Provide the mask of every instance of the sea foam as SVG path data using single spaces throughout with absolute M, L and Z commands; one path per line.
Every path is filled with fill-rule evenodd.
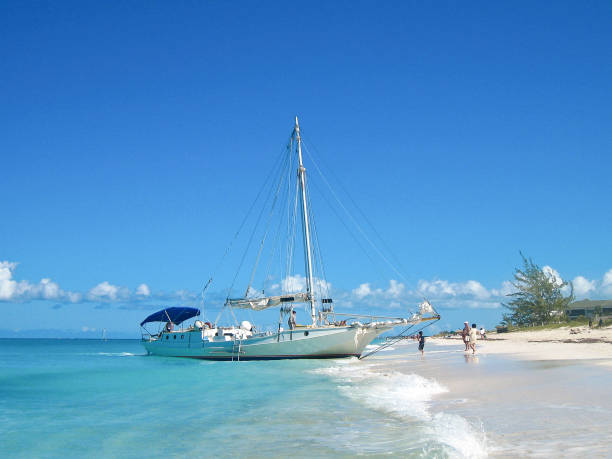
M 475 427 L 464 418 L 458 415 L 440 412 L 432 414 L 431 403 L 435 396 L 448 392 L 448 389 L 436 381 L 413 373 L 407 374 L 382 368 L 375 364 L 367 364 L 356 360 L 336 361 L 333 366 L 312 370 L 316 373 L 325 375 L 337 382 L 339 391 L 345 396 L 372 409 L 383 412 L 400 419 L 417 421 L 426 435 L 432 440 L 445 446 L 449 455 L 458 457 L 479 458 L 487 456 L 486 437 L 482 426 Z
M 95 354 L 97 355 L 112 356 L 126 357 L 137 356 L 143 356 L 147 354 L 138 354 L 127 352 L 99 352 Z
M 388 347 L 380 348 L 382 347 L 379 345 L 367 345 L 365 348 L 366 351 L 370 351 L 381 348 L 380 349 L 380 351 L 378 352 L 391 351 L 395 350 L 395 348 L 393 347 Z

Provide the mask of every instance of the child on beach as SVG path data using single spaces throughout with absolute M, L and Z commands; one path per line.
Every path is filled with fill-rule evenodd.
M 476 342 L 478 334 L 477 324 L 472 324 L 472 328 L 469 331 L 469 345 L 472 350 L 473 354 L 475 354 L 476 346 Z

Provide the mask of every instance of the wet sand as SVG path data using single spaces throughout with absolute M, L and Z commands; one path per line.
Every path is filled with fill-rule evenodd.
M 575 457 L 579 455 L 594 457 L 610 457 L 612 453 L 612 398 L 609 393 L 612 382 L 612 344 L 597 342 L 593 343 L 531 342 L 531 337 L 539 340 L 543 337 L 534 335 L 510 340 L 490 341 L 478 347 L 476 355 L 464 352 L 462 341 L 428 339 L 424 358 L 417 351 L 416 341 L 405 341 L 394 346 L 395 350 L 378 354 L 363 361 L 380 372 L 400 372 L 404 374 L 416 374 L 437 382 L 449 390 L 430 400 L 430 412 L 461 416 L 469 423 L 473 431 L 482 432 L 485 455 L 480 448 L 474 448 L 474 454 L 467 453 L 464 457 L 518 457 Z M 533 351 L 524 344 L 537 347 Z M 557 337 L 564 340 L 562 332 Z M 551 334 L 544 339 L 553 339 Z

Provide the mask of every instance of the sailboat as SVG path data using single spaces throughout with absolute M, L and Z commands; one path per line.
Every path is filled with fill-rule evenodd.
M 420 304 L 417 311 L 408 317 L 391 317 L 371 315 L 345 314 L 335 311 L 332 298 L 325 297 L 320 286 L 327 285 L 314 275 L 314 264 L 319 253 L 313 249 L 313 231 L 310 202 L 306 179 L 306 170 L 303 164 L 302 145 L 299 123 L 296 116 L 287 151 L 286 164 L 298 166 L 295 177 L 295 213 L 290 213 L 289 222 L 295 223 L 299 212 L 302 233 L 305 287 L 304 291 L 291 291 L 291 287 L 275 294 L 255 294 L 251 286 L 267 234 L 263 237 L 249 284 L 243 296 L 236 298 L 227 297 L 224 306 L 232 312 L 236 309 L 259 311 L 275 308 L 279 309 L 279 321 L 275 330 L 259 331 L 247 319 L 228 327 L 198 319 L 186 326 L 182 325 L 201 315 L 201 310 L 193 307 L 169 307 L 156 312 L 144 319 L 140 324 L 143 330 L 142 343 L 149 354 L 215 360 L 258 360 L 272 359 L 361 357 L 365 349 L 376 337 L 398 326 L 408 329 L 416 325 L 441 319 L 427 299 Z M 295 307 L 299 304 L 305 304 L 309 313 L 309 325 L 297 325 L 295 318 Z M 152 323 L 166 324 L 156 333 L 149 332 L 146 325 Z M 289 238 L 289 247 L 295 249 L 294 238 Z M 292 259 L 286 265 L 291 266 Z

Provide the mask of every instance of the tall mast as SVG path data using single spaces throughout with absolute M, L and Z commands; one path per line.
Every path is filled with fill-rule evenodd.
M 301 140 L 297 115 L 295 121 L 295 131 L 298 147 L 299 163 L 298 176 L 299 176 L 302 199 L 303 229 L 305 238 L 305 257 L 307 280 L 307 292 L 310 296 L 311 314 L 312 324 L 316 325 L 316 317 L 315 302 L 313 290 L 313 276 L 310 241 L 310 230 L 306 192 L 306 170 L 303 165 L 302 159 Z

